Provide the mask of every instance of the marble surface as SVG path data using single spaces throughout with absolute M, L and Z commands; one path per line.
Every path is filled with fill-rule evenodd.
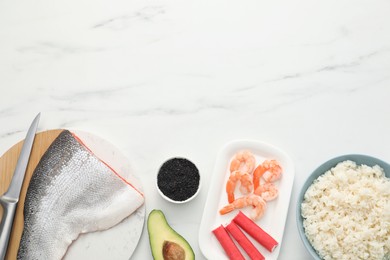
M 28 125 L 37 113 L 42 112 L 39 130 L 62 128 L 77 129 L 93 133 L 116 145 L 134 162 L 146 193 L 146 213 L 155 208 L 163 209 L 170 224 L 192 244 L 198 259 L 203 259 L 198 244 L 198 230 L 217 153 L 225 143 L 237 139 L 253 139 L 270 143 L 286 151 L 294 160 L 296 172 L 284 237 L 279 259 L 310 259 L 299 238 L 295 220 L 296 199 L 305 178 L 322 162 L 342 154 L 361 153 L 390 161 L 389 115 L 390 77 L 390 2 L 386 0 L 268 1 L 194 0 L 182 1 L 160 0 L 109 1 L 105 0 L 91 1 L 5 0 L 0 2 L 0 150 L 1 154 L 24 137 Z M 154 184 L 154 179 L 160 163 L 173 156 L 186 156 L 200 168 L 202 180 L 202 190 L 196 199 L 185 205 L 173 205 L 163 200 L 158 194 Z M 132 259 L 152 259 L 145 226 L 144 231 Z

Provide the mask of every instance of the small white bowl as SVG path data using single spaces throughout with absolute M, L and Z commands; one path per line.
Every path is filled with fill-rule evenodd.
M 181 204 L 186 203 L 192 200 L 199 194 L 201 187 L 201 177 L 198 169 L 194 163 L 188 159 L 183 157 L 174 157 L 165 161 L 159 168 L 156 178 L 155 184 L 159 194 L 166 200 L 173 203 L 177 204 Z M 196 192 L 190 197 L 184 200 L 173 200 L 163 193 L 159 187 L 158 182 L 158 176 L 160 172 L 161 167 L 166 163 L 171 160 L 173 160 L 174 159 L 184 159 L 188 161 L 194 165 L 198 171 L 199 179 L 198 186 Z
M 182 204 L 188 202 L 192 200 L 197 196 L 199 192 L 201 187 L 200 188 L 200 184 L 199 182 L 198 188 L 195 194 L 193 195 L 187 199 L 182 201 L 177 201 L 170 198 L 165 195 L 159 188 L 157 183 L 156 181 L 156 186 L 159 193 L 164 199 L 170 202 L 177 204 Z

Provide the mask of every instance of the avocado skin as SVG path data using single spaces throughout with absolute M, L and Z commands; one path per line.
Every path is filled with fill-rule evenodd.
M 179 234 L 175 230 L 171 228 L 166 219 L 165 216 L 161 210 L 153 209 L 149 214 L 147 224 L 150 245 L 152 253 L 154 260 L 164 260 L 163 249 L 164 241 L 174 242 L 183 248 L 185 252 L 185 260 L 195 260 L 195 255 L 189 243 Z

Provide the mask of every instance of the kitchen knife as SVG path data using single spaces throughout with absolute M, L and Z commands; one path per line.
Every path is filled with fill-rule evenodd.
M 7 191 L 0 197 L 0 203 L 3 209 L 3 214 L 0 225 L 0 259 L 3 260 L 6 254 L 11 231 L 18 202 L 25 174 L 32 148 L 40 116 L 40 112 L 35 118 L 30 127 L 27 134 L 22 147 L 12 179 Z

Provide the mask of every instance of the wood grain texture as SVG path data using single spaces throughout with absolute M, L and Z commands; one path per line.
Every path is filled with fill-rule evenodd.
M 45 152 L 54 140 L 63 130 L 59 129 L 54 130 L 50 130 L 38 133 L 35 138 L 30 158 L 25 177 L 20 196 L 20 199 L 17 208 L 7 253 L 6 258 L 8 260 L 13 260 L 16 258 L 23 229 L 23 224 L 24 220 L 23 215 L 23 209 L 27 188 L 33 173 L 38 163 Z M 0 157 L 0 194 L 4 194 L 8 188 L 12 178 L 23 143 L 23 141 L 21 141 L 12 147 Z M 3 210 L 0 206 L 0 217 L 3 214 Z

